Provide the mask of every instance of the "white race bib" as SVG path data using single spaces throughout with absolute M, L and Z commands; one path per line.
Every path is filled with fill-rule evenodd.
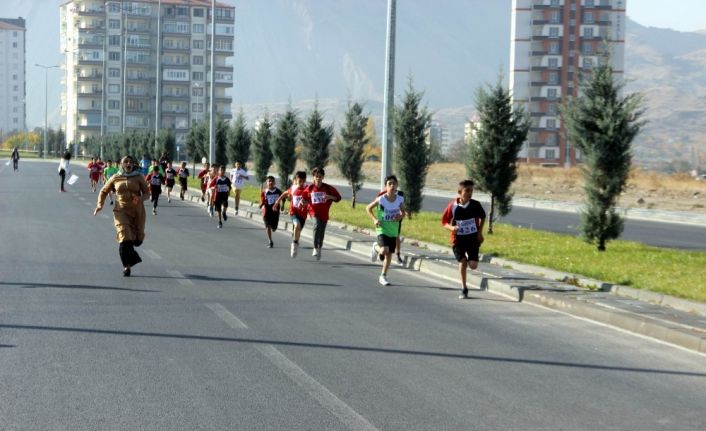
M 293 207 L 297 208 L 301 208 L 300 207 L 303 201 L 303 196 L 299 195 L 293 195 L 292 198 L 292 203 Z
M 161 179 L 158 177 L 153 177 L 155 176 L 151 177 L 151 185 L 158 186 L 156 185 L 161 185 Z
M 469 219 L 467 220 L 457 220 L 456 222 L 457 228 L 456 235 L 470 235 L 478 232 L 475 219 Z
M 266 196 L 267 204 L 271 206 L 272 205 L 275 203 L 279 196 L 274 194 L 270 194 Z
M 314 192 L 312 193 L 311 194 L 311 202 L 314 204 L 319 204 L 327 202 L 325 197 L 327 195 L 323 192 Z
M 401 213 L 400 209 L 399 208 L 395 208 L 389 209 L 385 208 L 384 215 L 384 220 L 387 221 L 392 221 L 396 219 Z
M 218 184 L 217 187 L 217 192 L 220 193 L 228 192 L 229 190 L 229 188 L 227 184 Z

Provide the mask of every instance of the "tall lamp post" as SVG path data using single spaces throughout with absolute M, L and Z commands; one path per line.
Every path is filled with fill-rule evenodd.
M 392 121 L 394 105 L 394 85 L 395 63 L 396 2 L 396 0 L 388 0 L 388 16 L 386 40 L 386 54 L 385 73 L 384 96 L 382 140 L 382 156 L 380 185 L 383 190 L 385 186 L 385 178 L 392 173 L 393 138 Z
M 47 135 L 47 131 L 48 123 L 47 119 L 48 115 L 48 70 L 54 68 L 59 68 L 58 65 L 47 66 L 45 65 L 35 64 L 35 66 L 45 69 L 45 116 L 44 133 L 43 137 L 44 145 L 43 157 L 46 158 L 48 150 Z

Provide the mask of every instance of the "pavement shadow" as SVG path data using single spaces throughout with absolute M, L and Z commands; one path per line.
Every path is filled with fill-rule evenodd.
M 158 293 L 162 291 L 155 290 L 126 288 L 111 286 L 81 285 L 56 284 L 40 283 L 25 283 L 19 282 L 15 283 L 9 282 L 0 282 L 0 286 L 11 286 L 26 289 L 44 288 L 59 289 L 75 289 L 98 290 L 109 290 L 124 291 L 150 293 Z
M 150 337 L 183 340 L 226 342 L 257 345 L 268 345 L 286 347 L 302 347 L 307 348 L 362 352 L 442 358 L 489 362 L 584 369 L 623 373 L 626 372 L 706 378 L 706 372 L 698 372 L 664 369 L 627 367 L 585 363 L 556 361 L 483 355 L 465 353 L 439 352 L 419 350 L 395 349 L 376 347 L 313 343 L 239 337 L 223 337 L 199 335 L 110 330 L 93 329 L 70 327 L 29 325 L 0 324 L 0 329 L 59 332 L 71 332 L 84 334 L 117 335 L 139 337 Z

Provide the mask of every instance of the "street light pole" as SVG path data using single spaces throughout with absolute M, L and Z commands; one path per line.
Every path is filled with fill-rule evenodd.
M 58 68 L 58 65 L 47 66 L 45 65 L 35 64 L 35 66 L 45 69 L 45 121 L 43 139 L 43 158 L 47 158 L 48 146 L 47 140 L 48 114 L 48 70 L 52 68 Z
M 212 0 L 211 15 L 212 32 L 211 37 L 211 51 L 210 90 L 210 97 L 211 97 L 209 105 L 210 116 L 209 121 L 209 161 L 212 165 L 215 161 L 215 107 L 214 100 L 215 78 L 215 35 L 216 29 L 215 20 L 215 0 Z
M 392 114 L 394 106 L 394 82 L 395 60 L 395 38 L 396 16 L 396 0 L 388 0 L 388 17 L 386 43 L 386 52 L 385 75 L 383 117 L 381 174 L 380 183 L 383 190 L 385 186 L 385 178 L 392 173 L 393 134 L 392 127 Z

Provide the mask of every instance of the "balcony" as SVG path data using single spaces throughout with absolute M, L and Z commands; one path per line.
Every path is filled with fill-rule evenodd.
M 98 89 L 94 89 L 96 90 L 80 90 L 76 93 L 80 96 L 101 96 L 102 94 L 102 90 Z
M 78 80 L 81 81 L 90 81 L 101 80 L 103 76 L 101 73 L 90 73 L 88 74 L 79 74 L 78 76 Z
M 105 12 L 104 8 L 85 8 L 87 9 L 78 10 L 78 15 L 81 16 L 103 16 Z

